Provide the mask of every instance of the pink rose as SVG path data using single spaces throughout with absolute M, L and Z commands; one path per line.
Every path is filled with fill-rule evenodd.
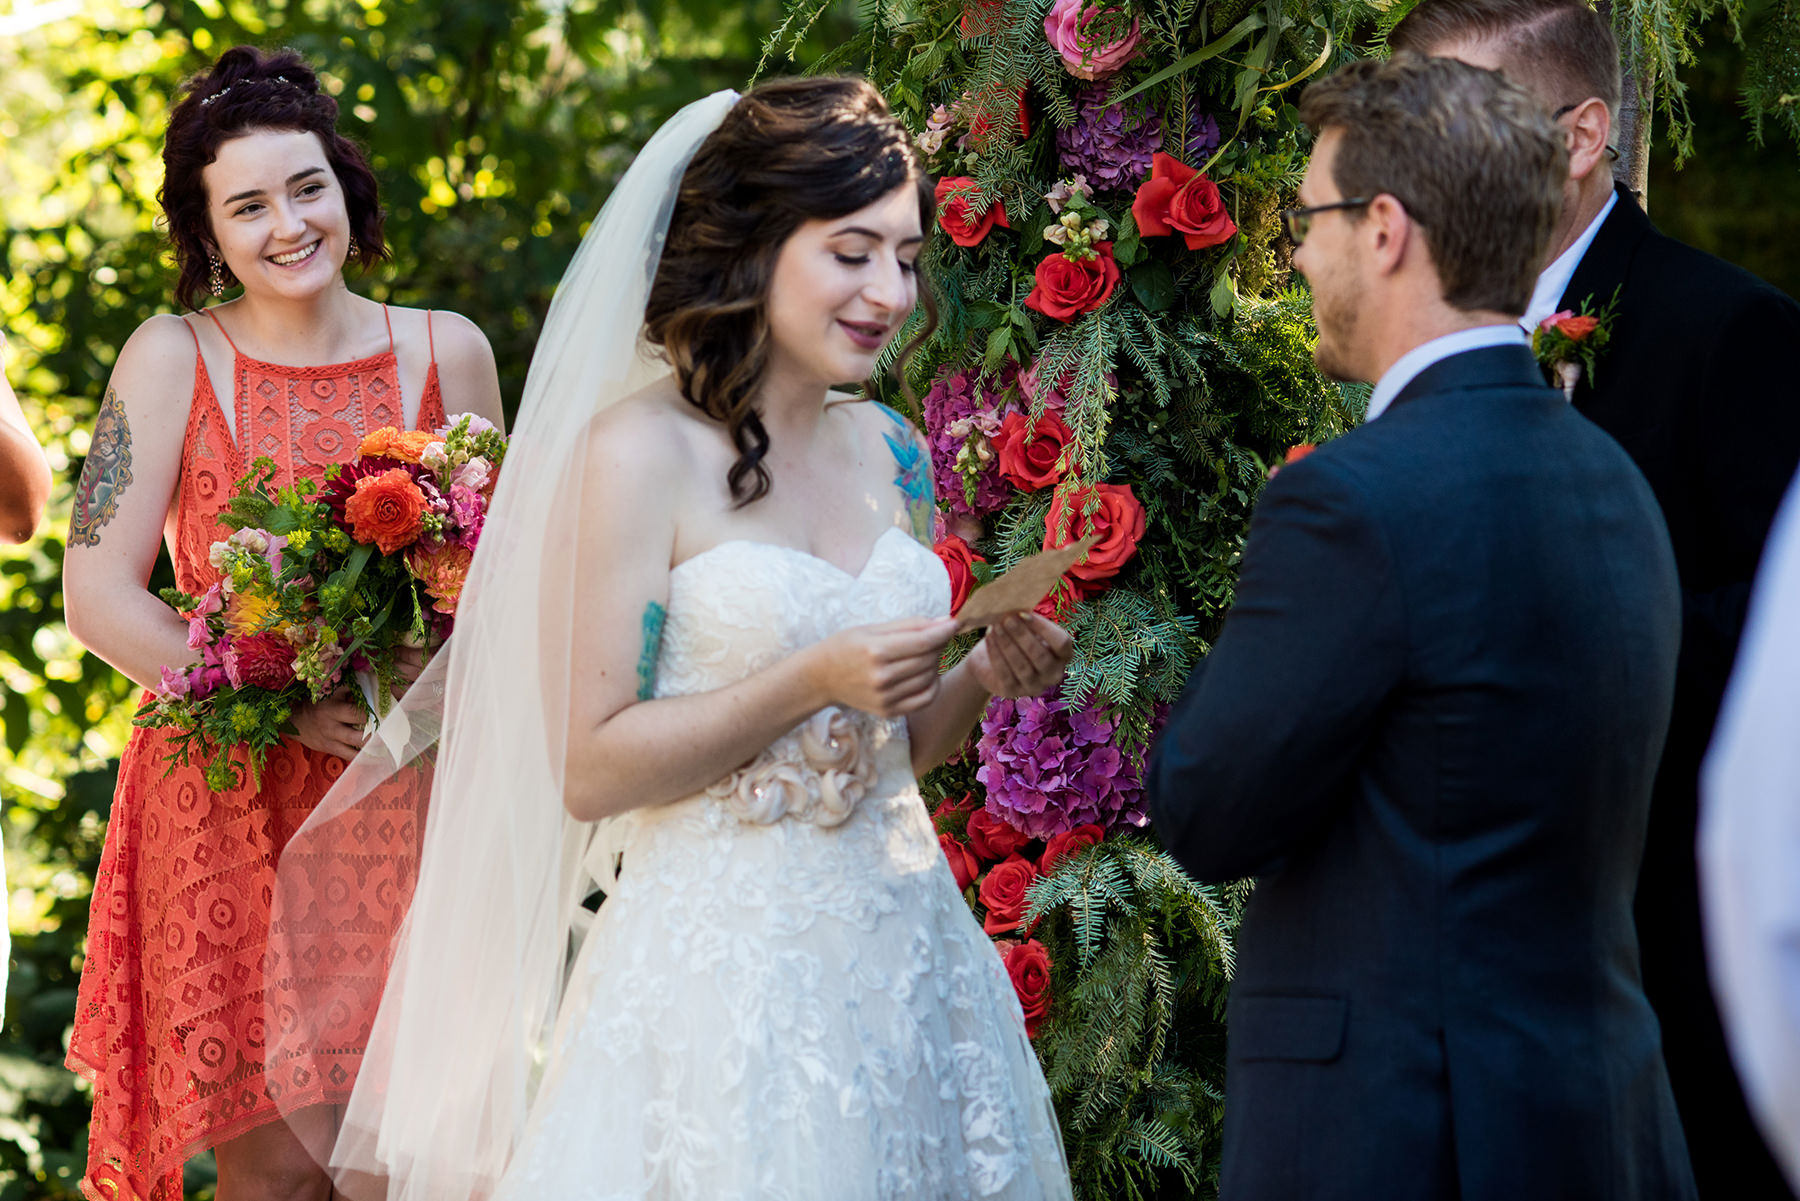
M 1097 43 L 1092 27 L 1104 16 L 1108 22 L 1117 21 L 1118 9 L 1109 10 L 1090 0 L 1057 0 L 1045 16 L 1045 38 L 1063 60 L 1066 69 L 1072 76 L 1086 80 L 1099 80 L 1114 74 L 1136 56 L 1141 38 L 1139 20 L 1133 15 L 1129 28 L 1119 40 L 1105 44 Z
M 1548 316 L 1541 321 L 1538 328 L 1547 331 L 1553 328 L 1561 321 L 1575 316 L 1574 311 L 1565 309 Z

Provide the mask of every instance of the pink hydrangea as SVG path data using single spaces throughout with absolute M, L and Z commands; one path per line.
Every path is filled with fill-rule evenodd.
M 1046 839 L 1091 823 L 1107 830 L 1147 825 L 1141 763 L 1147 747 L 1124 749 L 1115 744 L 1116 720 L 1091 700 L 1075 709 L 1053 696 L 1016 699 L 996 698 L 988 707 L 982 719 L 977 777 L 987 789 L 987 809 L 1030 837 Z
M 922 402 L 930 445 L 936 494 L 953 516 L 976 517 L 997 511 L 1010 500 L 1014 492 L 1000 477 L 998 460 L 990 441 L 1007 413 L 1018 410 L 1016 366 L 1008 364 L 983 383 L 978 369 L 952 371 L 938 377 Z M 973 480 L 972 492 L 966 485 L 966 480 Z

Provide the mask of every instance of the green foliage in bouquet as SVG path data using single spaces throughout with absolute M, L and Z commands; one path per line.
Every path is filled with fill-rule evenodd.
M 992 704 L 965 758 L 925 780 L 947 856 L 1013 975 L 1056 1103 L 1079 1196 L 1185 1196 L 1214 1187 L 1222 1116 L 1225 999 L 1235 926 L 1248 886 L 1203 887 L 1186 878 L 1146 829 L 1141 786 L 1151 739 L 1228 610 L 1250 514 L 1269 469 L 1294 445 L 1324 442 L 1357 420 L 1366 392 L 1331 384 L 1313 368 L 1310 300 L 1294 274 L 1276 214 L 1292 202 L 1311 144 L 1293 103 L 1298 90 L 1380 32 L 1380 5 L 1354 0 L 870 0 L 858 34 L 808 68 L 865 72 L 912 130 L 938 184 L 939 224 L 922 258 L 942 322 L 905 369 L 931 450 L 942 514 L 938 546 L 959 596 L 1035 552 L 1095 532 L 1101 540 L 1040 609 L 1071 629 L 1076 657 L 1058 696 Z M 781 61 L 829 5 L 799 0 L 766 44 L 765 66 Z M 1020 887 L 1030 889 L 1022 933 L 1003 918 Z M 879 399 L 906 410 L 901 388 L 882 380 Z M 996 820 L 1017 829 L 1019 848 L 994 832 Z

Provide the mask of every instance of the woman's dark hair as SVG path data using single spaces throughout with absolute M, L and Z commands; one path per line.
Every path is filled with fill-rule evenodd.
M 334 98 L 321 90 L 316 74 L 295 51 L 285 50 L 267 53 L 250 46 L 238 46 L 222 54 L 209 70 L 188 79 L 170 117 L 163 153 L 165 175 L 160 196 L 179 271 L 174 298 L 182 307 L 197 308 L 207 290 L 210 248 L 214 245 L 203 169 L 215 160 L 220 145 L 231 138 L 262 131 L 316 133 L 344 192 L 350 231 L 358 247 L 357 260 L 365 268 L 387 257 L 377 182 L 361 150 L 336 130 L 338 106 Z M 227 281 L 235 282 L 226 268 Z
M 916 184 L 922 230 L 929 232 L 935 219 L 935 196 L 909 135 L 871 84 L 857 78 L 819 77 L 766 82 L 745 93 L 701 146 L 683 176 L 646 310 L 646 333 L 673 364 L 682 395 L 709 416 L 724 423 L 739 454 L 726 479 L 739 508 L 764 496 L 772 483 L 763 459 L 770 445 L 766 429 L 752 404 L 768 366 L 771 342 L 765 303 L 781 245 L 806 221 L 835 219 L 856 212 L 909 182 Z M 894 369 L 898 377 L 907 356 L 936 327 L 937 313 L 930 286 L 921 281 L 927 324 L 904 348 Z

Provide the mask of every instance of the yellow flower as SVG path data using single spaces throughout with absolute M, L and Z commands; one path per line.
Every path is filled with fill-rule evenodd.
M 233 593 L 225 608 L 225 618 L 228 630 L 234 636 L 243 636 L 272 628 L 267 624 L 275 608 L 273 599 L 242 591 Z

